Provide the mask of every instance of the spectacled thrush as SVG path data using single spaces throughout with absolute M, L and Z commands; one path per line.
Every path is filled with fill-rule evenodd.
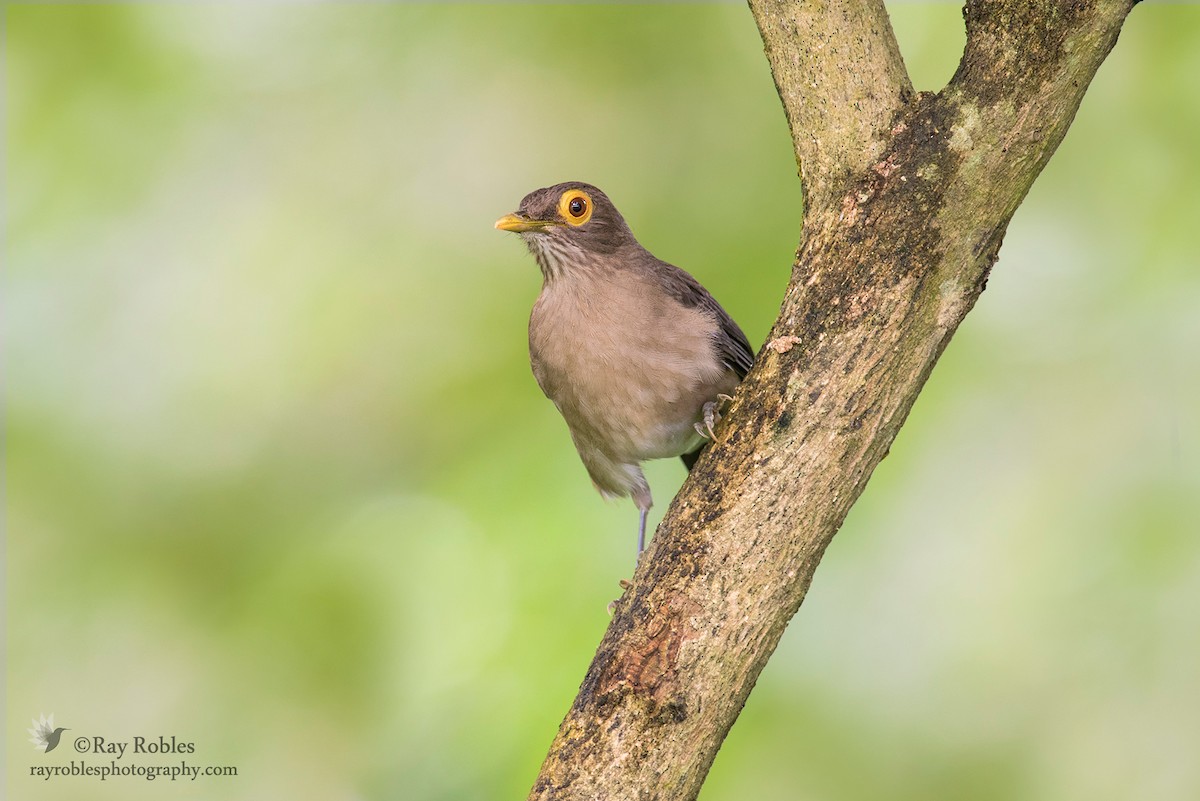
M 533 307 L 529 327 L 530 366 L 541 389 L 563 415 L 576 448 L 597 490 L 606 497 L 631 496 L 639 512 L 638 554 L 644 549 L 646 520 L 653 498 L 640 464 L 645 460 L 679 456 L 690 471 L 712 430 L 719 398 L 730 394 L 750 369 L 754 355 L 744 333 L 713 297 L 692 275 L 655 257 L 638 242 L 616 207 L 600 189 L 586 183 L 570 182 L 539 189 L 525 196 L 516 212 L 496 220 L 495 228 L 520 234 L 544 275 L 542 290 Z

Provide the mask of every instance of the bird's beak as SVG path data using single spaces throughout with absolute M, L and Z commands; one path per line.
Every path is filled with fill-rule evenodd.
M 515 232 L 534 231 L 544 229 L 553 223 L 548 221 L 534 220 L 524 217 L 516 213 L 512 213 L 502 217 L 495 222 L 494 227 L 499 230 Z

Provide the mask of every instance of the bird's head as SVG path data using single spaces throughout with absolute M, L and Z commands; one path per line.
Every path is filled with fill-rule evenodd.
M 623 217 L 606 195 L 596 187 L 582 182 L 568 182 L 536 190 L 525 196 L 516 212 L 501 217 L 495 224 L 496 229 L 520 233 L 548 277 L 564 273 L 597 262 L 597 257 L 603 257 L 636 242 Z

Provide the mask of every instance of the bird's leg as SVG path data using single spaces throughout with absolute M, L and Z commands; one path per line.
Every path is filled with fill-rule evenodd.
M 637 552 L 637 558 L 640 560 L 641 555 L 644 550 L 646 523 L 647 522 L 648 508 L 643 508 L 639 510 L 639 526 Z
M 639 521 L 637 555 L 639 561 L 645 546 L 645 536 L 648 512 L 653 504 L 652 496 L 648 485 L 640 468 L 636 467 L 636 481 L 631 489 L 630 494 L 639 513 Z
M 721 392 L 716 400 L 707 402 L 702 406 L 703 421 L 695 423 L 694 427 L 698 434 L 707 439 L 715 440 L 714 426 L 718 423 L 721 418 L 720 408 L 726 403 L 732 402 L 733 398 Z

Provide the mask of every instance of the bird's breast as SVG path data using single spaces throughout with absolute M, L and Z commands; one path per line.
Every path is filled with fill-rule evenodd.
M 703 404 L 718 393 L 731 391 L 738 381 L 720 362 L 713 344 L 718 323 L 699 308 L 684 306 L 635 274 L 621 271 L 602 281 L 581 279 L 548 283 L 535 303 L 530 321 L 530 351 L 532 368 L 542 390 L 557 405 L 576 439 L 626 462 L 673 456 L 689 451 L 699 443 L 693 425 L 699 419 Z

